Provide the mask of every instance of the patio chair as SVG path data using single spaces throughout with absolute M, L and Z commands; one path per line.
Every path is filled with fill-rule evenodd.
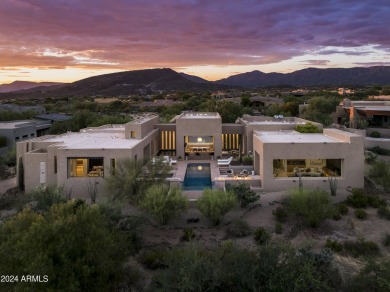
M 229 166 L 230 164 L 233 159 L 233 157 L 231 157 L 227 159 L 218 159 L 218 166 Z

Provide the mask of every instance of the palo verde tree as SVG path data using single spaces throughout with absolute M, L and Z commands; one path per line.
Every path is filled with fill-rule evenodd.
M 154 184 L 146 191 L 145 196 L 140 202 L 140 207 L 150 214 L 154 218 L 161 224 L 167 224 L 170 219 L 179 215 L 186 210 L 187 206 L 187 198 L 183 196 L 180 189 L 176 188 L 171 188 L 165 184 Z
M 237 201 L 236 197 L 234 193 L 230 191 L 226 192 L 222 190 L 216 190 L 206 189 L 198 200 L 197 205 L 201 213 L 211 221 L 213 225 L 219 225 L 224 215 L 232 209 L 236 205 Z
M 161 183 L 166 179 L 171 168 L 165 160 L 159 157 L 152 159 L 145 164 L 131 159 L 125 159 L 117 161 L 114 173 L 106 177 L 106 193 L 111 201 L 126 201 L 136 205 L 144 193 L 151 185 Z

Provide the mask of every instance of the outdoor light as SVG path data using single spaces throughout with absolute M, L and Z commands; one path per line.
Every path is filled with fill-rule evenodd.
M 200 137 L 198 137 L 197 140 L 198 142 L 202 142 L 202 138 Z
M 202 171 L 203 167 L 199 165 L 198 168 L 197 166 L 198 171 Z

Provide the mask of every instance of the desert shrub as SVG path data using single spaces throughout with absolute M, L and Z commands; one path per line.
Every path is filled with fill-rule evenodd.
M 379 254 L 379 247 L 375 242 L 371 241 L 366 241 L 365 239 L 361 238 L 359 240 L 353 241 L 348 240 L 343 242 L 343 249 L 349 254 L 354 257 L 365 256 L 374 256 Z
M 215 247 L 210 250 L 202 246 L 193 244 L 182 247 L 174 248 L 167 253 L 166 260 L 166 268 L 157 271 L 152 281 L 151 287 L 151 291 L 249 291 L 254 287 L 260 287 L 256 275 L 257 256 L 255 252 L 229 243 Z
M 244 237 L 248 235 L 252 232 L 250 227 L 248 223 L 244 220 L 240 219 L 236 219 L 228 226 L 227 231 L 230 235 L 237 237 Z
M 294 130 L 301 133 L 319 133 L 321 132 L 316 125 L 313 124 L 309 122 L 302 125 L 297 125 Z
M 239 202 L 241 207 L 245 207 L 252 203 L 253 203 L 259 200 L 260 196 L 260 195 L 250 189 L 250 186 L 244 183 L 240 183 L 236 185 L 228 184 L 227 189 L 228 190 L 233 192 L 237 197 L 238 202 Z
M 154 249 L 141 251 L 141 252 L 138 257 L 138 261 L 149 269 L 154 270 L 158 269 L 166 267 L 165 266 L 164 261 L 164 257 L 167 251 L 165 249 L 161 248 L 156 248 Z
M 383 240 L 383 245 L 387 247 L 390 247 L 390 234 L 388 233 L 384 235 Z
M 362 220 L 366 219 L 368 215 L 366 211 L 362 209 L 359 208 L 355 210 L 354 213 L 355 217 Z
M 337 271 L 332 264 L 332 254 L 325 250 L 317 252 L 307 249 L 298 250 L 287 244 L 259 246 L 257 251 L 240 247 L 234 244 L 228 243 L 210 249 L 197 245 L 190 245 L 174 248 L 168 252 L 165 258 L 166 268 L 158 270 L 154 275 L 151 287 L 151 291 L 307 291 L 309 286 L 311 291 L 339 291 L 341 279 Z
M 11 149 L 10 149 L 4 157 L 3 159 L 4 163 L 8 166 L 15 166 L 16 164 L 16 148 L 14 147 Z
M 335 240 L 327 239 L 325 244 L 324 247 L 328 248 L 335 252 L 341 252 L 343 248 L 343 245 L 337 241 Z
M 368 195 L 367 196 L 367 200 L 368 206 L 375 208 L 379 208 L 381 206 L 385 206 L 387 205 L 385 200 L 381 198 L 378 195 L 372 194 Z
M 365 161 L 370 164 L 375 162 L 377 158 L 377 156 L 374 152 L 366 150 L 364 152 Z
M 140 207 L 145 210 L 154 218 L 161 224 L 167 224 L 170 219 L 175 217 L 179 215 L 186 210 L 187 206 L 187 198 L 183 196 L 180 189 L 176 188 L 171 188 L 167 185 L 160 184 L 156 184 L 151 186 L 146 192 L 145 196 L 140 202 Z
M 337 221 L 341 219 L 341 214 L 338 208 L 336 207 L 335 206 L 332 210 L 332 219 L 336 221 Z
M 390 150 L 383 148 L 382 148 L 378 146 L 374 146 L 376 147 L 368 148 L 367 149 L 367 150 L 375 153 L 375 154 L 389 156 L 390 154 Z
M 380 138 L 381 136 L 381 134 L 377 131 L 373 131 L 370 133 L 370 137 L 375 138 Z
M 64 203 L 68 201 L 64 188 L 60 187 L 52 186 L 45 187 L 39 187 L 29 193 L 21 204 L 24 205 L 28 203 L 32 203 L 32 209 L 37 212 L 46 212 L 55 204 Z
M 352 189 L 352 194 L 348 196 L 347 197 L 345 202 L 348 205 L 355 208 L 366 208 L 368 205 L 368 199 L 366 195 L 363 190 L 359 189 Z
M 279 222 L 278 221 L 275 225 L 275 233 L 278 234 L 282 234 L 283 230 L 283 225 Z
M 242 161 L 247 162 L 253 162 L 253 158 L 251 156 L 247 155 L 242 157 Z
M 259 245 L 263 245 L 268 243 L 270 241 L 271 237 L 271 236 L 270 232 L 265 229 L 266 228 L 260 227 L 256 229 L 254 233 L 254 238 L 255 242 Z
M 390 209 L 386 206 L 380 206 L 377 211 L 377 214 L 380 218 L 390 220 Z
M 348 206 L 342 203 L 337 205 L 338 210 L 341 215 L 345 215 L 348 214 L 349 208 L 348 210 Z
M 319 189 L 306 189 L 302 188 L 300 189 L 292 189 L 289 194 L 288 201 L 288 206 L 295 214 L 303 217 L 307 225 L 311 227 L 316 227 L 324 220 L 330 216 L 332 211 L 332 207 L 330 199 L 330 195 L 325 190 Z
M 348 196 L 345 202 L 348 205 L 355 208 L 365 208 L 369 206 L 374 208 L 378 208 L 380 206 L 386 206 L 386 201 L 381 198 L 377 195 L 373 194 L 365 194 L 363 190 L 359 189 L 352 189 L 352 194 Z
M 195 234 L 192 228 L 186 228 L 184 229 L 183 230 L 183 234 L 182 239 L 186 241 L 190 241 L 195 238 Z
M 385 162 L 380 160 L 375 163 L 372 167 L 369 172 L 369 178 L 370 176 L 373 180 L 375 182 L 381 186 L 383 187 L 383 188 L 386 192 L 390 191 L 390 166 L 389 164 Z
M 277 221 L 283 223 L 287 221 L 288 213 L 286 209 L 282 207 L 278 206 L 277 208 L 272 211 L 272 213 L 275 217 Z
M 225 214 L 231 210 L 236 204 L 236 197 L 234 193 L 229 191 L 225 192 L 221 190 L 214 190 L 206 189 L 198 200 L 197 205 L 201 213 L 211 221 L 214 225 L 218 225 Z
M 388 257 L 376 262 L 371 260 L 364 267 L 348 284 L 345 290 L 348 291 L 367 291 L 386 292 L 390 291 L 390 260 Z

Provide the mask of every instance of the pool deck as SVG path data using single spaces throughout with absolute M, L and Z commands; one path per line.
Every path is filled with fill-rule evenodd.
M 173 175 L 170 181 L 173 182 L 182 183 L 184 180 L 188 164 L 201 163 L 205 163 L 210 164 L 211 179 L 214 189 L 224 189 L 225 185 L 225 181 L 242 181 L 253 180 L 260 181 L 260 176 L 251 176 L 247 179 L 237 178 L 238 179 L 228 177 L 220 174 L 220 170 L 216 160 L 195 160 L 197 161 L 189 160 L 185 160 L 183 161 L 178 161 L 176 165 L 173 166 Z M 189 201 L 195 201 L 202 195 L 203 191 L 201 190 L 188 190 L 182 192 L 188 197 Z

